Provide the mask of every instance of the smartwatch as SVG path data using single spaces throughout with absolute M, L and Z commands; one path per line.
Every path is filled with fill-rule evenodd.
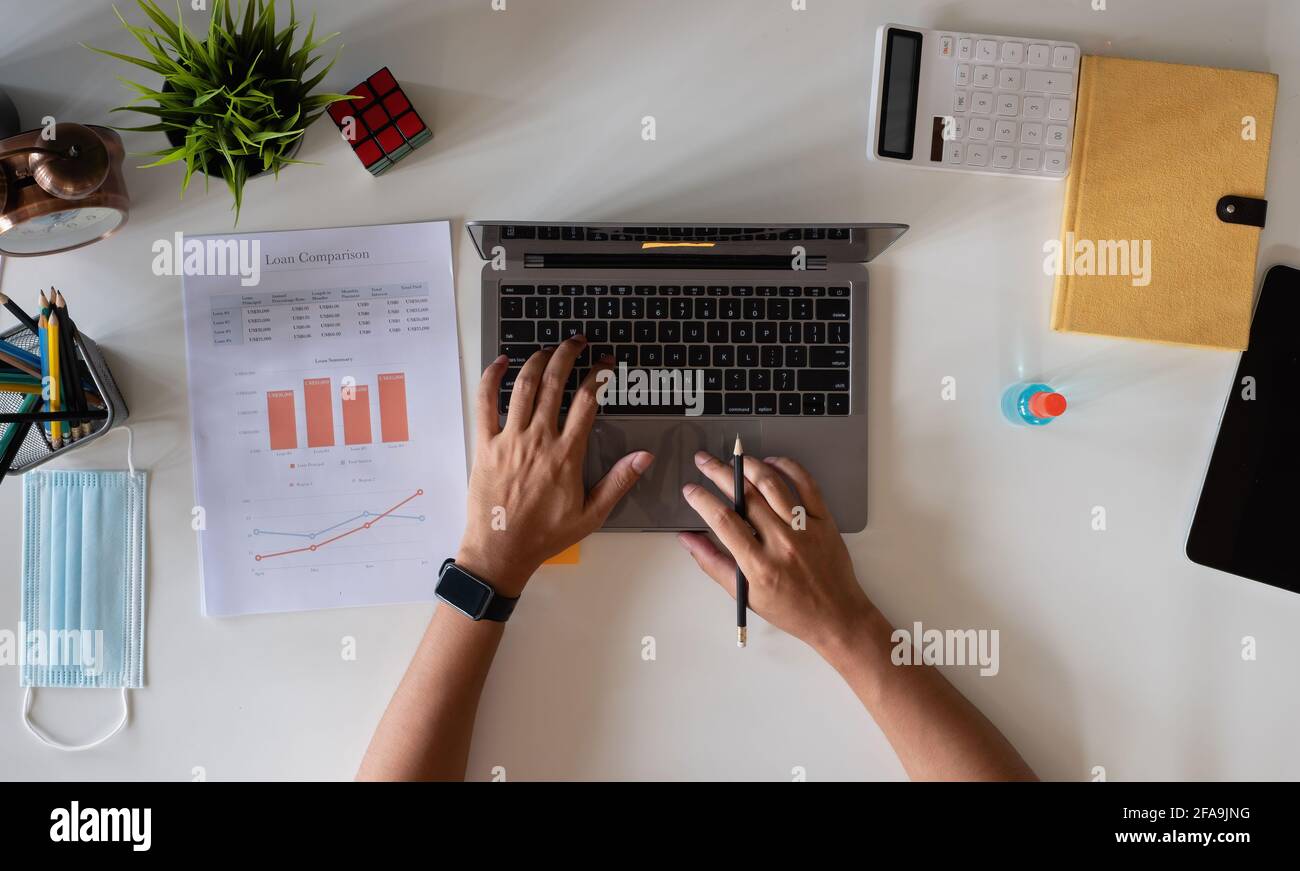
M 510 598 L 499 595 L 489 583 L 457 565 L 451 557 L 442 564 L 436 589 L 436 596 L 474 621 L 486 620 L 504 623 L 510 618 L 519 598 Z

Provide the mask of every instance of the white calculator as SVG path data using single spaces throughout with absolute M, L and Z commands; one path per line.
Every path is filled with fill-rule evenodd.
M 920 167 L 1062 180 L 1069 170 L 1080 65 L 1080 47 L 1070 42 L 931 30 L 886 23 L 877 32 L 875 71 L 871 94 L 869 158 Z

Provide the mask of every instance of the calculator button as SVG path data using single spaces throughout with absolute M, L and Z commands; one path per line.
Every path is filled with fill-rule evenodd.
M 1070 94 L 1073 89 L 1074 78 L 1072 73 L 1065 72 L 1029 70 L 1026 76 L 1026 90 L 1054 94 Z
M 957 142 L 947 142 L 944 147 L 945 162 L 952 164 L 960 164 L 963 160 L 963 148 L 961 144 Z
M 1004 120 L 998 120 L 995 126 L 995 138 L 997 141 L 1008 142 L 1014 141 L 1016 137 L 1016 122 Z
M 976 86 L 992 88 L 995 80 L 995 69 L 990 66 L 976 66 L 974 72 L 974 79 Z
M 993 97 L 992 92 L 974 91 L 971 103 L 972 108 L 971 111 L 976 114 L 991 114 L 993 107 Z
M 942 36 L 940 39 L 940 55 L 944 58 L 949 58 L 953 56 L 954 46 L 954 38 L 951 36 Z
M 1028 47 L 1027 58 L 1027 62 L 1029 66 L 1036 66 L 1040 67 L 1047 66 L 1050 56 L 1050 50 L 1048 46 L 1039 44 L 1032 44 Z
M 1045 172 L 1057 174 L 1064 174 L 1067 168 L 1065 152 L 1049 150 L 1044 153 L 1044 162 L 1043 167 Z
M 971 74 L 971 68 L 969 64 L 958 64 L 956 68 L 956 84 L 962 86 L 970 84 Z
M 976 44 L 976 59 L 980 61 L 991 62 L 996 60 L 997 56 L 997 43 L 992 40 L 979 40 Z
M 960 60 L 969 60 L 972 56 L 972 38 L 959 38 L 957 41 L 957 58 Z
M 970 139 L 982 141 L 989 139 L 992 129 L 992 124 L 990 119 L 980 118 L 972 118 L 970 128 Z
M 1013 168 L 1015 153 L 1013 148 L 1005 146 L 995 146 L 993 150 L 993 166 L 997 168 L 1008 169 Z
M 1070 117 L 1070 102 L 1068 99 L 1054 98 L 1050 100 L 1048 107 L 1048 118 L 1055 120 L 1063 120 L 1068 121 Z
M 1026 95 L 1023 99 L 1023 104 L 1022 113 L 1027 118 L 1043 118 L 1047 102 L 1045 97 L 1034 95 Z
M 1024 52 L 1025 46 L 1021 43 L 1005 43 L 1002 47 L 1002 62 L 1009 64 L 1021 64 L 1024 59 Z
M 1036 145 L 1041 144 L 1043 132 L 1043 125 L 1032 122 L 1027 122 L 1022 125 L 1021 132 L 1021 142 L 1025 144 Z
M 999 96 L 997 114 L 1003 116 L 1015 116 L 1019 114 L 1020 108 L 1020 101 L 1019 97 L 1013 94 L 1004 94 Z
M 1076 58 L 1076 51 L 1073 47 L 1063 46 L 1058 46 L 1053 49 L 1052 56 L 1052 63 L 1053 67 L 1067 69 L 1073 69 Z
M 1049 125 L 1046 129 L 1046 144 L 1050 146 L 1063 148 L 1067 146 L 1069 142 L 1068 135 L 1068 128 L 1062 125 Z
M 966 128 L 966 118 L 948 116 L 952 118 L 951 127 L 945 126 L 944 138 L 953 141 L 959 141 L 965 138 Z
M 953 108 L 955 112 L 962 113 L 967 112 L 969 99 L 966 91 L 959 91 L 954 94 Z
M 1018 159 L 1018 168 L 1027 171 L 1037 171 L 1039 168 L 1040 152 L 1036 149 L 1020 149 Z
M 998 85 L 999 89 L 1006 90 L 1019 90 L 1021 83 L 1021 70 L 1012 68 L 1002 68 L 999 72 Z
M 987 166 L 989 155 L 989 147 L 986 145 L 973 143 L 967 146 L 966 155 L 966 162 L 968 165 L 981 167 Z

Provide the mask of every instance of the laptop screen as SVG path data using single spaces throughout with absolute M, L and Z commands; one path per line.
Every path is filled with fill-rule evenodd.
M 830 262 L 869 262 L 907 230 L 906 224 L 817 224 L 813 225 L 736 223 L 707 225 L 594 223 L 523 223 L 474 221 L 466 225 L 481 256 L 489 260 L 499 246 L 511 259 L 537 255 L 608 255 L 647 255 L 651 256 L 720 255 L 731 257 L 790 257 L 801 252 L 811 258 L 824 258 Z

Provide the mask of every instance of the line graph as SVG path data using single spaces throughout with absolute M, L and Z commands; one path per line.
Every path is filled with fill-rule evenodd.
M 312 540 L 313 544 L 278 551 L 253 555 L 256 561 L 308 552 L 314 552 L 332 543 L 358 532 L 366 530 L 382 520 L 392 517 L 424 521 L 424 515 L 396 515 L 397 510 L 423 494 L 423 489 L 419 489 L 412 494 L 381 513 L 363 512 L 326 528 L 308 533 L 253 529 L 254 535 L 275 535 L 304 538 Z M 364 522 L 322 540 L 314 541 L 319 537 L 330 533 L 339 528 L 363 519 Z

